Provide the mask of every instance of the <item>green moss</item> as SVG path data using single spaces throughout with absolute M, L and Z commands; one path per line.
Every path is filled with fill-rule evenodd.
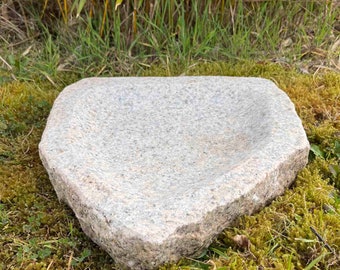
M 313 227 L 334 250 L 340 250 L 340 204 L 339 185 L 335 189 L 336 181 L 330 166 L 339 164 L 335 143 L 339 140 L 339 117 L 340 105 L 339 100 L 340 74 L 301 75 L 292 70 L 268 63 L 213 63 L 194 63 L 187 67 L 175 66 L 171 68 L 153 67 L 142 74 L 146 76 L 193 75 L 259 76 L 271 79 L 279 85 L 292 99 L 302 120 L 310 142 L 320 147 L 325 155 L 317 157 L 312 152 L 309 164 L 298 176 L 292 187 L 263 210 L 252 216 L 241 217 L 221 234 L 200 258 L 186 258 L 176 265 L 165 266 L 161 269 L 227 269 L 303 269 L 319 256 L 320 260 L 313 269 L 338 269 L 339 265 L 336 256 L 328 251 L 323 243 L 319 242 L 309 227 Z M 71 210 L 63 204 L 59 203 L 39 158 L 37 146 L 53 101 L 63 86 L 74 81 L 76 77 L 60 80 L 60 85 L 54 86 L 47 82 L 3 84 L 0 89 L 0 185 L 0 262 L 0 269 L 67 269 L 71 263 L 73 269 L 114 269 L 114 263 L 110 257 L 85 236 Z M 237 234 L 246 236 L 251 241 L 250 252 L 238 247 L 232 239 Z

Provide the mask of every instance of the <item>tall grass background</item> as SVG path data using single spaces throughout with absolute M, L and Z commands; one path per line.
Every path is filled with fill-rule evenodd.
M 327 61 L 333 68 L 338 69 L 340 6 L 339 1 L 323 0 L 299 0 L 295 1 L 283 0 L 221 0 L 217 1 L 179 0 L 100 0 L 5 0 L 1 7 L 1 17 L 2 29 L 0 33 L 0 39 L 7 54 L 11 56 L 13 48 L 17 49 L 17 44 L 21 45 L 39 39 L 45 43 L 45 47 L 37 49 L 35 44 L 29 52 L 39 51 L 37 57 L 43 59 L 46 67 L 34 67 L 52 75 L 58 70 L 72 70 L 84 74 L 127 74 L 134 69 L 149 67 L 151 63 L 165 64 L 169 69 L 173 66 L 182 65 L 190 66 L 192 60 L 214 60 L 269 59 L 286 64 L 306 59 L 323 58 L 317 64 L 322 67 Z M 14 59 L 3 59 L 11 66 L 16 64 Z

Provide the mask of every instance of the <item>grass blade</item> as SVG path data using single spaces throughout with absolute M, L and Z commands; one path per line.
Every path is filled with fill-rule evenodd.
M 327 255 L 331 253 L 326 252 L 328 253 L 323 253 L 315 259 L 303 269 L 306 270 L 310 270 L 314 268 L 314 266 L 315 266 Z

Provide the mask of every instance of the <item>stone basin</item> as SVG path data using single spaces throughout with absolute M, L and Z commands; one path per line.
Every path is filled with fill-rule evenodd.
M 195 256 L 208 246 L 217 235 L 237 217 L 258 210 L 284 191 L 294 180 L 298 171 L 306 165 L 309 149 L 309 144 L 300 120 L 289 97 L 268 79 L 255 78 L 201 76 L 203 77 L 164 77 L 92 78 L 84 79 L 65 88 L 55 101 L 39 146 L 40 156 L 59 199 L 70 206 L 79 220 L 83 230 L 91 239 L 108 252 L 123 269 L 153 269 L 166 262 L 175 262 L 185 256 Z

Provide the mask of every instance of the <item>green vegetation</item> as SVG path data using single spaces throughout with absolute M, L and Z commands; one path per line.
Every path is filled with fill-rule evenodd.
M 65 86 L 85 76 L 155 76 L 200 75 L 254 76 L 271 79 L 290 96 L 302 121 L 312 147 L 307 167 L 298 175 L 297 180 L 286 193 L 254 216 L 240 217 L 233 225 L 227 228 L 199 258 L 185 258 L 176 265 L 166 265 L 163 269 L 340 269 L 340 101 L 340 42 L 339 31 L 340 7 L 338 1 L 282 1 L 221 0 L 217 1 L 162 1 L 124 1 L 115 9 L 117 2 L 109 0 L 44 0 L 4 0 L 0 6 L 0 246 L 0 269 L 115 269 L 113 260 L 84 235 L 75 216 L 66 205 L 59 203 L 39 158 L 37 146 L 54 99 Z
M 116 0 L 46 0 L 42 1 L 32 0 L 4 0 L 1 11 L 0 51 L 2 67 L 8 72 L 1 81 L 13 79 L 26 80 L 38 77 L 45 78 L 52 81 L 58 71 L 65 72 L 75 72 L 82 76 L 91 76 L 95 75 L 116 76 L 139 74 L 153 64 L 168 66 L 178 65 L 189 67 L 198 60 L 238 61 L 244 59 L 268 60 L 296 68 L 305 73 L 312 73 L 327 70 L 339 71 L 340 65 L 338 56 L 340 51 L 339 33 L 340 29 L 340 5 L 338 1 L 303 0 L 299 1 L 283 0 L 221 0 L 217 1 L 181 0 L 133 0 L 124 0 L 115 11 Z

